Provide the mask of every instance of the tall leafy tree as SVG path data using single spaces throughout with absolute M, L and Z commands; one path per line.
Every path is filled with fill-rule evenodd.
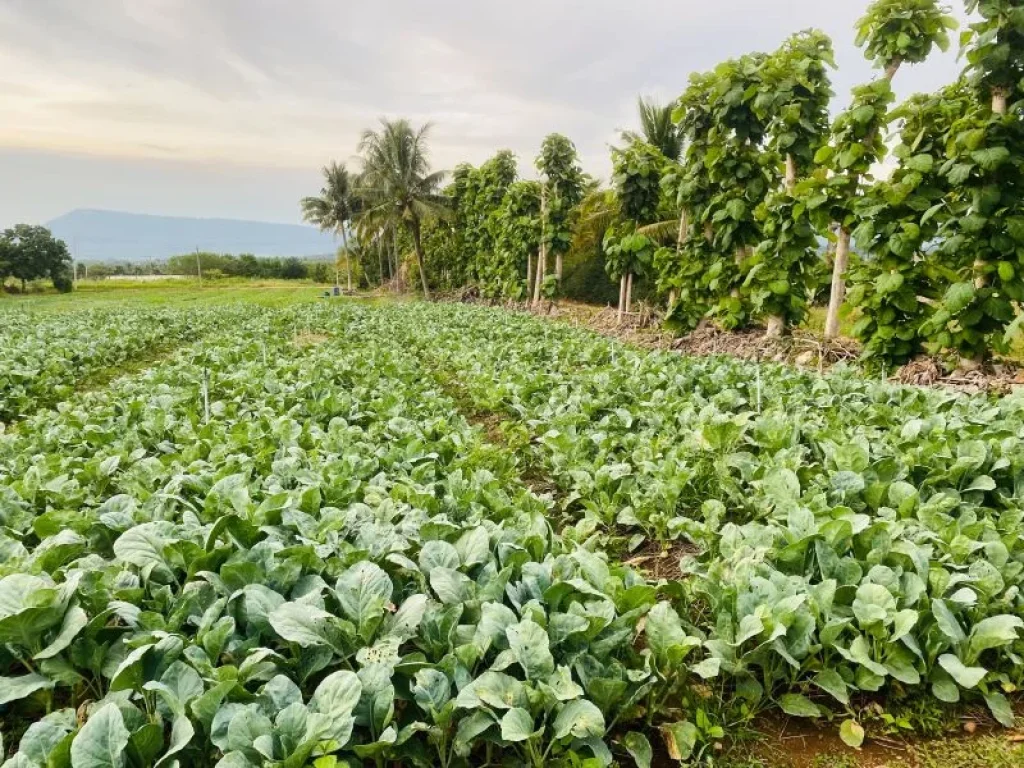
M 825 336 L 830 339 L 838 336 L 840 311 L 845 295 L 845 275 L 848 265 L 852 230 L 857 223 L 856 208 L 862 180 L 869 177 L 871 166 L 885 155 L 884 130 L 888 123 L 889 108 L 894 98 L 891 82 L 901 65 L 923 62 L 935 47 L 945 50 L 949 44 L 949 31 L 957 26 L 938 0 L 875 0 L 857 24 L 857 43 L 864 46 L 865 56 L 886 73 L 883 79 L 854 89 L 851 106 L 838 117 L 833 129 L 832 145 L 821 152 L 820 162 L 831 161 L 834 175 L 829 184 L 833 218 L 837 225 L 837 241 L 834 259 L 830 299 L 825 326 Z
M 394 120 L 382 120 L 379 130 L 368 130 L 363 134 L 359 147 L 363 163 L 363 172 L 360 177 L 359 193 L 371 215 L 384 214 L 401 222 L 408 231 L 416 256 L 424 297 L 429 300 L 430 295 L 422 237 L 424 221 L 447 216 L 451 200 L 439 191 L 445 172 L 432 172 L 429 164 L 427 141 L 430 125 L 426 124 L 416 130 L 406 119 Z
M 19 224 L 3 231 L 0 237 L 0 278 L 5 279 L 9 276 L 21 281 L 23 291 L 29 281 L 46 278 L 50 279 L 56 288 L 63 291 L 70 290 L 72 286 L 72 258 L 65 242 L 55 238 L 47 228 L 35 225 Z
M 774 154 L 763 151 L 769 125 L 756 100 L 762 89 L 762 71 L 767 55 L 758 53 L 723 62 L 711 72 L 692 76 L 689 86 L 680 99 L 674 117 L 684 133 L 686 145 L 682 172 L 676 177 L 669 175 L 665 182 L 675 187 L 686 234 L 681 238 L 680 257 L 675 279 L 658 281 L 664 285 L 684 276 L 695 277 L 699 284 L 679 294 L 706 307 L 722 326 L 733 329 L 749 320 L 749 309 L 741 294 L 745 265 L 763 236 L 755 212 L 770 191 L 778 187 L 781 178 Z
M 324 184 L 318 196 L 303 198 L 300 202 L 304 219 L 317 226 L 323 231 L 330 231 L 336 234 L 340 232 L 346 254 L 348 290 L 353 290 L 352 270 L 347 231 L 357 208 L 357 200 L 352 176 L 343 164 L 332 162 L 322 169 Z
M 545 138 L 535 164 L 543 176 L 541 219 L 543 229 L 541 250 L 537 272 L 534 300 L 540 301 L 549 256 L 555 256 L 555 279 L 561 281 L 564 256 L 571 246 L 573 224 L 576 208 L 583 196 L 585 188 L 585 177 L 580 167 L 575 145 L 567 138 L 559 134 L 551 134 Z
M 1024 103 L 1024 2 L 1018 0 L 969 0 L 967 7 L 981 17 L 964 36 L 968 62 L 967 75 L 974 90 L 973 103 L 947 133 L 946 154 L 941 168 L 951 185 L 949 216 L 945 218 L 939 255 L 944 267 L 954 270 L 957 278 L 948 288 L 936 313 L 922 329 L 934 346 L 955 351 L 963 367 L 978 367 L 990 351 L 1005 352 L 1012 335 L 1022 327 L 1015 307 L 1024 301 L 1024 150 L 1024 127 L 1021 119 Z
M 792 36 L 764 62 L 761 75 L 762 85 L 754 106 L 767 124 L 767 149 L 785 162 L 785 182 L 783 187 L 772 192 L 754 212 L 762 230 L 762 240 L 745 266 L 744 289 L 756 314 L 767 318 L 767 335 L 780 336 L 788 325 L 800 322 L 806 314 L 808 286 L 818 275 L 819 250 L 818 229 L 825 225 L 825 198 L 817 188 L 822 177 L 812 178 L 817 170 L 813 159 L 828 137 L 828 105 L 833 94 L 828 71 L 834 64 L 832 45 L 828 36 L 818 30 L 808 30 Z
M 949 197 L 951 186 L 942 170 L 949 132 L 969 108 L 971 94 L 962 80 L 931 95 L 916 95 L 894 111 L 893 116 L 901 125 L 893 152 L 896 164 L 890 177 L 867 188 L 858 210 L 859 224 L 852 237 L 866 257 L 850 272 L 849 304 L 858 308 L 860 316 L 852 331 L 862 343 L 865 361 L 885 367 L 906 362 L 924 350 L 923 325 L 933 313 L 952 277 L 935 253 L 935 244 L 941 242 L 941 231 L 950 214 Z
M 659 221 L 659 205 L 661 201 L 661 176 L 668 161 L 661 151 L 649 143 L 637 139 L 625 148 L 613 150 L 613 182 L 619 203 L 622 219 L 617 226 L 610 227 L 604 240 L 606 270 L 612 279 L 618 279 L 620 283 L 618 314 L 619 318 L 630 311 L 634 276 L 642 275 L 650 269 L 656 248 L 655 240 L 637 229 Z
M 489 295 L 499 295 L 519 299 L 524 297 L 532 284 L 536 256 L 539 251 L 541 232 L 540 210 L 541 186 L 537 181 L 516 181 L 509 186 L 499 208 L 491 214 L 489 225 L 495 246 L 486 279 L 482 279 L 482 285 Z

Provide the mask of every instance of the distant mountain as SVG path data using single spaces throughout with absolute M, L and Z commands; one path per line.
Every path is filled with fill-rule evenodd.
M 78 261 L 140 261 L 165 258 L 197 249 L 225 253 L 251 253 L 258 256 L 319 256 L 333 253 L 336 246 L 331 236 L 307 226 L 238 220 L 156 216 L 123 212 L 81 209 L 69 212 L 47 223 L 54 235 L 66 242 Z

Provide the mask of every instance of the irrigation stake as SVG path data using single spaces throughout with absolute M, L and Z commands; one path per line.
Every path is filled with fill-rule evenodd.
M 756 364 L 756 386 L 757 408 L 758 413 L 760 414 L 762 409 L 761 380 L 760 364 Z
M 208 423 L 210 419 L 209 390 L 209 369 L 204 366 L 203 373 L 202 392 L 204 404 L 204 423 Z

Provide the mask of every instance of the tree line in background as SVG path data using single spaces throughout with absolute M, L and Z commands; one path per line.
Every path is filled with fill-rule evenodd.
M 605 189 L 581 171 L 573 142 L 555 133 L 546 138 L 536 159 L 539 180 L 519 180 L 515 155 L 503 150 L 478 167 L 457 166 L 446 184 L 427 162 L 426 127 L 417 131 L 405 121 L 385 121 L 360 142 L 362 171 L 353 175 L 337 163 L 327 167 L 321 195 L 302 200 L 306 220 L 353 238 L 364 260 L 376 259 L 381 282 L 414 275 L 424 292 L 474 285 L 485 298 L 537 302 L 546 297 L 607 295 L 617 285 L 619 316 L 628 314 L 637 295 L 665 304 L 667 323 L 682 332 L 707 321 L 729 330 L 761 325 L 774 337 L 803 322 L 812 301 L 827 301 L 825 337 L 838 335 L 841 306 L 850 306 L 866 359 L 889 367 L 930 352 L 972 367 L 999 352 L 1021 331 L 1024 294 L 1024 0 L 964 0 L 973 21 L 959 39 L 966 65 L 961 78 L 933 94 L 917 94 L 896 107 L 892 83 L 904 67 L 923 62 L 935 48 L 946 49 L 957 23 L 937 0 L 874 0 L 856 26 L 857 43 L 882 74 L 853 90 L 848 105 L 830 121 L 832 43 L 817 30 L 797 32 L 773 52 L 747 54 L 693 76 L 674 105 L 640 104 L 641 132 L 626 132 L 612 152 L 613 182 Z M 887 155 L 892 171 L 876 178 L 875 171 Z
M 72 285 L 72 262 L 70 253 L 65 243 L 53 237 L 49 230 L 44 227 L 24 224 L 0 231 L 0 287 L 4 287 L 10 278 L 19 281 L 23 292 L 29 282 L 42 279 L 50 279 L 57 290 L 70 292 Z

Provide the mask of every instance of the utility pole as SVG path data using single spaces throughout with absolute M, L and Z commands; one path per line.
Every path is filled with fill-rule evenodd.
M 196 251 L 196 255 L 197 271 L 199 283 L 199 287 L 202 288 L 202 278 L 201 263 L 200 252 L 197 246 Z

